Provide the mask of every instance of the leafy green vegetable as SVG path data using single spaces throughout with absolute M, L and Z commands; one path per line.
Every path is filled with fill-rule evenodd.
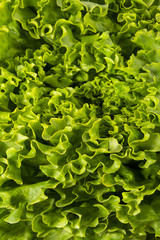
M 39 240 L 144 240 L 160 238 L 160 166 L 159 162 L 160 154 L 160 16 L 160 0 L 36 0 L 0 0 L 0 240 Z

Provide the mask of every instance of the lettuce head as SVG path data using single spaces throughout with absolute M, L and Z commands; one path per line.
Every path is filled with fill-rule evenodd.
M 0 240 L 147 240 L 160 239 L 160 0 L 0 0 Z

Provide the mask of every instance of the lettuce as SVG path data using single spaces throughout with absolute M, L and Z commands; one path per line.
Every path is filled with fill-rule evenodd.
M 159 0 L 96 0 L 0 0 L 0 7 L 0 236 L 1 240 L 34 240 L 38 239 L 51 240 L 143 240 L 160 238 L 160 181 L 160 106 L 159 102 L 160 96 L 160 7 Z

